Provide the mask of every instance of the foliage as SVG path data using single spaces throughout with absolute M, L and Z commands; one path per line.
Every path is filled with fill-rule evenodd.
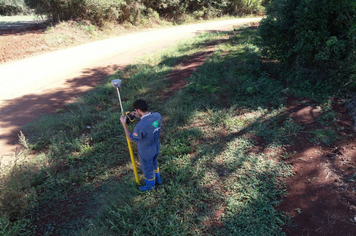
M 269 3 L 273 0 L 262 0 L 262 1 L 261 5 L 265 7 L 269 5 Z
M 232 0 L 234 1 L 230 1 L 230 6 L 228 10 L 230 13 L 237 14 L 235 13 L 249 14 L 254 13 L 252 14 L 257 14 L 261 13 L 264 9 L 263 5 L 262 4 L 263 1 L 261 0 Z
M 25 164 L 20 164 L 23 160 L 19 161 L 15 161 L 11 168 L 0 167 L 1 172 L 0 179 L 2 180 L 0 183 L 0 224 L 5 224 L 10 228 L 12 227 L 10 223 L 5 223 L 7 218 L 10 222 L 14 222 L 30 214 L 37 205 L 37 194 L 35 189 L 31 185 L 31 181 L 34 175 L 34 171 L 33 166 Z
M 330 129 L 318 129 L 310 132 L 310 136 L 309 137 L 310 141 L 316 144 L 320 144 L 321 143 L 325 144 L 329 146 L 333 144 L 337 139 L 337 135 L 336 132 Z
M 267 11 L 267 17 L 262 20 L 260 30 L 260 34 L 262 38 L 262 49 L 264 54 L 289 65 L 293 65 L 297 70 L 310 74 L 314 73 L 321 74 L 321 78 L 332 77 L 341 80 L 345 83 L 351 82 L 355 86 L 356 60 L 356 2 L 351 0 L 334 0 L 330 1 L 318 0 L 314 1 L 304 0 L 300 1 L 286 0 L 273 0 L 268 4 Z
M 55 23 L 62 21 L 73 20 L 90 20 L 93 24 L 102 25 L 105 21 L 124 22 L 128 22 L 134 24 L 142 19 L 149 18 L 155 18 L 160 17 L 169 20 L 178 21 L 186 15 L 191 15 L 197 18 L 206 18 L 214 16 L 220 16 L 224 14 L 245 14 L 258 13 L 262 11 L 261 0 L 236 0 L 232 1 L 224 0 L 160 0 L 156 1 L 142 0 L 107 0 L 103 1 L 99 0 L 25 0 L 30 7 L 34 8 L 37 14 L 44 14 Z
M 104 1 L 96 0 L 55 0 L 51 1 L 45 0 L 25 0 L 30 7 L 35 9 L 36 14 L 47 15 L 48 19 L 51 19 L 55 24 L 61 21 L 74 20 L 89 20 L 96 24 L 100 25 L 105 21 L 115 20 L 119 21 L 123 21 L 130 15 L 130 11 L 134 11 L 135 5 L 129 5 L 124 1 L 108 0 Z
M 12 222 L 5 218 L 0 218 L 0 235 L 3 236 L 23 235 L 33 235 L 34 231 L 28 226 L 31 224 L 31 220 L 23 218 L 17 221 L 13 222 Z
M 30 13 L 30 10 L 24 2 L 24 0 L 4 0 L 0 1 L 0 16 L 7 16 L 24 14 L 25 15 Z

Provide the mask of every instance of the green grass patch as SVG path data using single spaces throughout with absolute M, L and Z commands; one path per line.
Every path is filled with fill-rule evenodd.
M 328 129 L 318 129 L 310 132 L 310 141 L 316 144 L 321 144 L 321 143 L 325 144 L 329 146 L 333 144 L 337 139 L 337 134 L 334 130 Z

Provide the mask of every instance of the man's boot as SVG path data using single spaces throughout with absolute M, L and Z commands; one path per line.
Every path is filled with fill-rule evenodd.
M 155 171 L 156 184 L 161 185 L 162 183 L 161 177 L 160 176 L 159 169 L 158 167 Z
M 141 191 L 145 191 L 154 190 L 156 188 L 155 185 L 156 180 L 154 179 L 150 180 L 146 179 L 145 180 L 146 185 L 141 187 L 139 187 L 140 192 Z

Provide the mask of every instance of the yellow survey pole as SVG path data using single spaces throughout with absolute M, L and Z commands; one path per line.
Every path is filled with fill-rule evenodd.
M 137 172 L 136 164 L 135 161 L 131 144 L 129 137 L 125 135 L 127 140 L 129 150 L 132 164 L 133 169 L 135 177 L 136 182 L 139 186 L 139 180 Z M 117 89 L 117 92 L 119 99 L 121 109 L 121 113 L 123 117 L 124 115 L 124 111 L 122 105 L 121 98 L 119 90 L 119 88 L 121 85 L 121 80 L 119 79 L 114 79 L 116 80 L 112 80 L 111 82 L 113 86 L 113 87 Z M 128 125 L 126 124 L 127 129 L 128 129 Z
M 131 143 L 129 139 L 130 138 L 126 136 L 127 141 L 130 154 L 132 165 L 135 177 L 136 182 L 139 186 L 139 179 L 138 175 L 135 161 L 134 157 Z M 128 126 L 126 123 L 126 127 L 128 128 Z

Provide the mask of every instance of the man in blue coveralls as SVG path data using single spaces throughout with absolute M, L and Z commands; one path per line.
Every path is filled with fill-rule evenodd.
M 133 107 L 135 111 L 131 112 L 131 115 L 141 119 L 138 123 L 131 134 L 126 125 L 127 116 L 122 116 L 120 120 L 124 128 L 126 136 L 132 141 L 137 142 L 138 152 L 139 159 L 141 164 L 141 168 L 143 172 L 145 177 L 145 181 L 146 185 L 138 188 L 140 189 L 138 190 L 145 191 L 156 189 L 155 184 L 162 184 L 157 160 L 160 148 L 160 142 L 159 140 L 161 128 L 162 116 L 158 113 L 152 113 L 148 111 L 147 103 L 144 100 L 140 99 L 133 102 Z

